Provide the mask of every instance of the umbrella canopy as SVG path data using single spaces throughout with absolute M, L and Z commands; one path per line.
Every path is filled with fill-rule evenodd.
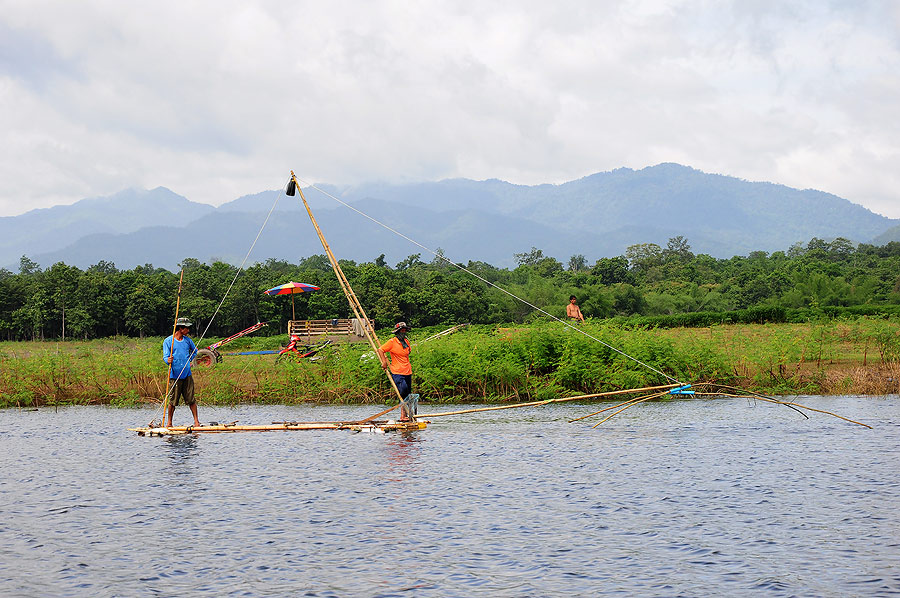
M 320 291 L 320 288 L 311 284 L 294 282 L 289 282 L 264 291 L 267 295 L 281 295 Z
M 320 288 L 311 284 L 294 282 L 289 282 L 264 291 L 265 294 L 272 295 L 286 295 L 290 294 L 292 298 L 292 319 L 296 319 L 294 307 L 294 300 L 293 296 L 296 294 L 313 292 L 321 290 Z

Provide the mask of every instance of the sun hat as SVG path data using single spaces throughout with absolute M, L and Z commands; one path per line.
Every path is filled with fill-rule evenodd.
M 178 317 L 175 324 L 176 328 L 179 327 L 187 327 L 189 328 L 193 326 L 193 325 L 189 320 L 188 318 L 184 317 Z
M 405 329 L 409 332 L 411 330 L 410 326 L 405 322 L 402 322 L 402 321 L 395 324 L 394 329 L 395 333 L 401 329 Z

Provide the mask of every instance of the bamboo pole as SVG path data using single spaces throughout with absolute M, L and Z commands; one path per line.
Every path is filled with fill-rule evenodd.
M 872 426 L 844 417 L 835 413 L 810 407 L 794 402 L 779 401 L 761 397 L 755 397 L 761 399 L 780 404 L 802 408 L 811 411 L 830 415 L 845 421 L 865 427 L 869 429 L 873 429 Z
M 538 406 L 545 405 L 551 402 L 558 401 L 561 399 L 549 399 L 545 400 L 525 403 L 519 403 L 508 405 L 469 409 L 446 412 L 431 413 L 427 414 L 422 414 L 421 417 L 429 418 L 464 414 L 489 411 L 501 410 L 531 406 Z
M 606 421 L 607 421 L 616 415 L 629 408 L 636 404 L 654 399 L 667 393 L 663 392 L 663 393 L 652 394 L 642 398 L 629 402 L 629 404 L 616 411 L 600 421 L 591 428 L 594 429 Z
M 609 406 L 589 414 L 579 417 L 572 419 L 570 419 L 568 423 L 572 423 L 586 419 L 604 412 L 636 402 L 642 399 L 644 397 L 636 397 L 622 402 L 615 405 Z
M 423 340 L 416 343 L 418 345 L 435 339 L 443 336 L 451 334 L 469 325 L 467 324 L 459 324 L 431 336 Z
M 666 385 L 633 389 L 629 389 L 582 395 L 550 399 L 524 403 L 519 403 L 508 405 L 468 409 L 455 411 L 424 414 L 419 416 L 429 418 L 488 411 L 500 410 L 531 406 L 540 406 L 552 403 L 563 402 L 618 395 L 625 394 L 634 394 L 646 391 L 664 389 L 670 389 L 679 386 L 679 384 L 674 384 L 670 385 Z
M 366 338 L 373 350 L 377 354 L 381 345 L 363 308 L 342 270 L 312 212 L 293 171 L 291 171 L 291 181 L 298 192 L 309 217 L 314 227 L 325 252 L 330 262 L 341 287 L 347 298 L 351 308 L 357 318 L 362 322 Z M 366 423 L 406 404 L 390 373 L 386 371 L 389 382 L 400 402 L 395 406 L 360 421 L 360 423 Z M 415 420 L 415 414 L 407 413 L 411 419 Z
M 170 389 L 172 368 L 174 361 L 174 336 L 177 329 L 177 324 L 180 305 L 180 299 L 184 272 L 184 268 L 182 268 L 180 273 L 179 284 L 177 294 L 176 303 L 175 318 L 173 324 L 172 342 L 170 348 L 170 357 L 172 357 L 172 362 L 169 363 L 167 378 L 166 391 L 163 402 L 163 411 L 162 416 L 164 424 L 167 413 L 168 403 L 168 397 Z

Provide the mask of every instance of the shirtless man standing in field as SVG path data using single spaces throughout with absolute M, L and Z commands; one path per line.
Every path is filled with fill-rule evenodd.
M 584 322 L 584 317 L 579 307 L 576 302 L 576 298 L 573 294 L 569 299 L 569 303 L 566 308 L 566 314 L 568 319 L 573 320 L 577 322 Z

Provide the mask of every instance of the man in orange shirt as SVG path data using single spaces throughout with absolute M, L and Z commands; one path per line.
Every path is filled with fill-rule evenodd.
M 401 406 L 401 421 L 412 421 L 416 412 L 416 406 L 418 395 L 410 395 L 412 370 L 409 359 L 410 345 L 406 337 L 410 327 L 404 322 L 398 322 L 394 328 L 394 337 L 387 341 L 379 348 L 378 353 L 382 368 L 389 372 L 395 383 L 402 399 L 407 402 Z M 389 365 L 386 354 L 391 356 Z

